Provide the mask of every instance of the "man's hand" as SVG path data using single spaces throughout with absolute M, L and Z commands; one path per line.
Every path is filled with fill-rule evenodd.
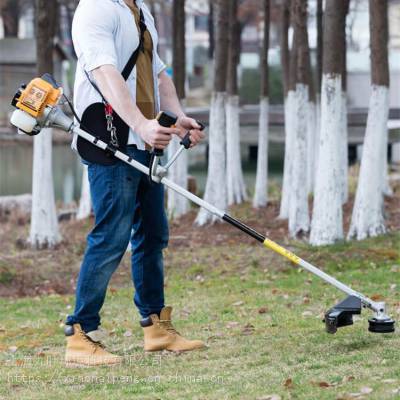
M 178 128 L 169 128 L 163 127 L 158 123 L 157 119 L 147 120 L 149 119 L 144 119 L 142 123 L 135 128 L 135 130 L 141 137 L 145 142 L 155 148 L 160 149 L 165 149 L 169 144 L 172 138 L 172 135 L 177 135 L 179 136 L 181 132 Z
M 183 116 L 178 118 L 176 126 L 180 129 L 179 135 L 182 139 L 189 130 L 190 134 L 191 147 L 193 147 L 200 143 L 205 137 L 205 134 L 200 130 L 201 128 L 195 119 Z

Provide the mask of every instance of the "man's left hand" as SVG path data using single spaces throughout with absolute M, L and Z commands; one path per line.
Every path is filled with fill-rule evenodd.
M 200 143 L 205 137 L 205 134 L 200 130 L 201 128 L 195 119 L 184 116 L 178 118 L 176 126 L 181 132 L 180 137 L 183 138 L 189 130 L 190 132 L 191 147 L 193 147 Z

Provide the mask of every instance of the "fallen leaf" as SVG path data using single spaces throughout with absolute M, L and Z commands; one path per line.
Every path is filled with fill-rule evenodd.
M 110 288 L 109 290 L 111 294 L 115 294 L 117 291 L 118 290 L 114 288 Z
M 371 296 L 371 299 L 374 301 L 379 301 L 383 300 L 383 296 L 379 294 L 375 294 Z
M 369 387 L 362 387 L 360 391 L 361 391 L 362 394 L 369 394 L 373 392 L 373 389 Z
M 244 301 L 238 301 L 234 303 L 233 302 L 232 306 L 240 306 L 244 304 Z
M 261 307 L 258 309 L 258 313 L 260 314 L 264 314 L 268 312 L 268 311 L 267 307 Z
M 304 311 L 302 314 L 302 316 L 311 316 L 314 314 L 310 311 Z
M 276 394 L 271 394 L 273 395 L 268 395 L 260 397 L 259 397 L 255 400 L 281 400 L 281 396 L 280 396 Z
M 331 384 L 327 383 L 329 382 L 322 381 L 320 382 L 318 382 L 318 386 L 322 388 L 326 388 L 331 387 Z
M 188 310 L 190 309 L 184 308 L 181 310 L 181 314 L 185 316 L 188 316 L 192 313 Z
M 245 335 L 250 335 L 254 333 L 255 329 L 255 328 L 252 324 L 248 323 L 249 324 L 246 324 L 242 330 L 242 334 Z
M 201 283 L 202 283 L 206 280 L 205 279 L 202 275 L 197 275 L 195 278 L 195 280 Z
M 284 386 L 289 389 L 292 389 L 293 387 L 293 382 L 291 378 L 287 378 L 285 382 L 284 381 Z

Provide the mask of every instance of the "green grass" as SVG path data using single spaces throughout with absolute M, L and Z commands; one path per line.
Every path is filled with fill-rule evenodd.
M 69 369 L 63 367 L 64 340 L 61 324 L 73 305 L 73 297 L 56 295 L 0 301 L 0 399 L 129 399 L 267 399 L 268 395 L 277 394 L 283 399 L 400 399 L 400 337 L 398 333 L 387 335 L 370 334 L 367 330 L 369 313 L 365 311 L 353 326 L 340 329 L 336 335 L 327 335 L 321 321 L 324 311 L 345 296 L 306 272 L 299 270 L 261 246 L 240 245 L 176 249 L 167 253 L 166 292 L 168 303 L 175 307 L 176 326 L 183 334 L 205 340 L 209 346 L 207 350 L 178 355 L 168 354 L 144 354 L 141 347 L 142 333 L 138 325 L 138 317 L 132 305 L 132 289 L 128 287 L 110 291 L 102 312 L 103 327 L 111 333 L 105 342 L 108 348 L 126 357 L 121 367 Z M 292 249 L 363 293 L 385 299 L 395 318 L 400 312 L 399 290 L 400 286 L 400 233 L 358 243 L 354 242 L 316 249 L 297 243 L 291 245 Z M 354 393 L 369 392 L 356 397 Z

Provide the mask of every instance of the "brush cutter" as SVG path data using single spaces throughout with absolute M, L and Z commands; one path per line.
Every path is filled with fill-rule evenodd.
M 83 130 L 68 116 L 61 110 L 60 105 L 63 98 L 72 106 L 63 94 L 62 88 L 57 85 L 50 75 L 46 74 L 41 78 L 37 78 L 21 88 L 14 97 L 12 104 L 16 109 L 11 118 L 11 123 L 23 133 L 30 135 L 39 134 L 42 128 L 49 127 L 59 128 L 71 134 L 76 134 L 125 163 L 147 175 L 155 182 L 164 185 L 182 195 L 194 203 L 255 239 L 268 248 L 284 257 L 296 265 L 305 269 L 348 295 L 346 299 L 327 311 L 324 320 L 327 332 L 333 334 L 341 327 L 353 324 L 353 315 L 360 314 L 362 307 L 371 309 L 375 314 L 369 321 L 369 332 L 384 333 L 394 332 L 396 322 L 386 314 L 385 303 L 375 301 L 354 290 L 260 233 L 176 184 L 166 177 L 169 168 L 176 160 L 183 150 L 190 148 L 190 137 L 189 132 L 182 141 L 180 147 L 164 166 L 159 165 L 160 153 L 155 153 L 149 167 L 138 162 L 111 145 L 106 143 L 95 136 Z M 172 126 L 176 121 L 176 117 L 170 113 L 160 113 L 158 120 L 164 126 Z

